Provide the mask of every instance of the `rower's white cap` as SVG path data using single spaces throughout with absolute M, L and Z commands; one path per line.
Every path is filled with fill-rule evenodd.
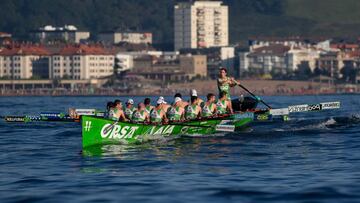
M 167 103 L 164 99 L 164 97 L 160 96 L 157 101 L 157 104 L 167 104 Z
M 198 94 L 197 96 L 197 91 L 194 89 L 193 88 L 190 92 L 191 97 L 192 96 L 196 96 L 197 98 Z
M 159 98 L 157 101 L 157 104 L 163 104 L 164 102 L 164 100 Z
M 180 102 L 178 101 L 182 101 L 183 100 L 179 97 L 175 97 L 174 102 L 175 103 Z
M 134 104 L 134 103 L 133 99 L 128 99 L 126 103 L 129 104 Z

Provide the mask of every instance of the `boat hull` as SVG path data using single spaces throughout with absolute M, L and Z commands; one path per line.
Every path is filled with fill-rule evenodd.
M 216 128 L 220 126 L 222 127 L 231 125 L 235 127 L 235 131 L 244 127 L 254 119 L 250 118 L 232 119 L 230 117 L 219 119 L 212 119 L 201 121 L 192 121 L 181 123 L 162 125 L 151 125 L 119 122 L 114 125 L 114 121 L 102 118 L 98 118 L 89 116 L 82 116 L 82 142 L 83 148 L 96 145 L 130 143 L 138 143 L 144 140 L 148 140 L 155 136 L 168 137 L 176 137 L 180 135 L 207 135 L 216 133 L 220 129 Z

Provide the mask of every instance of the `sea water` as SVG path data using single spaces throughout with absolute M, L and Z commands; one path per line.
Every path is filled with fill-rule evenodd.
M 159 138 L 139 145 L 111 145 L 83 151 L 81 145 L 81 128 L 79 123 L 6 123 L 0 120 L 0 202 L 164 202 L 360 202 L 360 95 L 300 96 L 264 97 L 263 99 L 276 108 L 286 107 L 294 104 L 315 103 L 331 101 L 342 101 L 342 109 L 310 113 L 295 113 L 287 123 L 278 121 L 254 124 L 242 132 L 225 134 L 221 133 L 204 137 L 180 137 L 172 140 Z M 63 112 L 71 107 L 104 109 L 107 102 L 118 98 L 112 97 L 0 97 L 0 115 L 36 115 L 42 112 Z M 142 101 L 144 97 L 134 97 L 135 102 Z M 124 101 L 128 98 L 119 97 Z M 168 102 L 172 97 L 167 97 Z

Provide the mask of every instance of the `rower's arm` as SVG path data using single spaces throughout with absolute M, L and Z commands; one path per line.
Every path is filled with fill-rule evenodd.
M 162 110 L 163 116 L 162 117 L 164 120 L 168 120 L 165 112 L 163 111 Z
M 240 84 L 241 83 L 233 78 L 230 78 L 229 83 L 230 81 L 230 86 L 232 87 L 236 86 Z
M 234 114 L 231 101 L 226 102 L 228 103 L 227 105 L 228 111 L 231 113 L 229 114 Z
M 145 112 L 145 120 L 146 122 L 150 122 L 150 117 L 149 113 Z
M 198 110 L 197 118 L 201 118 L 201 109 L 198 105 L 197 108 L 197 112 Z
M 123 111 L 122 110 L 119 117 L 120 119 L 118 120 L 127 121 L 129 120 L 125 117 L 125 115 Z

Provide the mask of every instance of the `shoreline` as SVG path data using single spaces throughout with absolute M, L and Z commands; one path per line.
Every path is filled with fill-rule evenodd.
M 28 89 L 8 90 L 0 89 L 0 97 L 35 96 L 51 96 L 55 97 L 68 96 L 145 96 L 172 96 L 178 92 L 184 95 L 188 95 L 191 89 L 196 89 L 199 95 L 205 96 L 209 93 L 218 93 L 216 81 L 210 80 L 206 80 L 204 81 L 197 81 L 189 83 L 177 84 L 171 84 L 162 88 L 158 86 L 151 86 L 135 89 L 121 90 L 114 88 L 102 88 L 97 89 L 87 88 L 71 90 L 61 89 Z M 255 94 L 261 96 L 294 96 L 317 95 L 330 95 L 353 94 L 360 94 L 360 85 L 334 85 L 326 83 L 322 83 L 309 81 L 288 81 L 266 80 L 241 80 L 240 82 L 251 91 Z M 239 87 L 235 87 L 231 89 L 231 95 L 247 95 L 247 93 Z

